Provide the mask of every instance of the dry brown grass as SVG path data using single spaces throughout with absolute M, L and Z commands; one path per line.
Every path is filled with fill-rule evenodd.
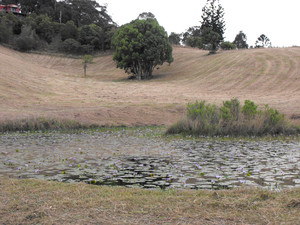
M 195 49 L 174 47 L 174 62 L 171 66 L 165 65 L 155 71 L 153 80 L 139 82 L 126 80 L 127 75 L 123 71 L 116 69 L 111 55 L 105 55 L 95 58 L 95 64 L 89 66 L 87 71 L 88 77 L 84 79 L 81 60 L 36 54 L 30 54 L 20 53 L 0 46 L 0 120 L 33 117 L 61 118 L 78 121 L 84 123 L 96 123 L 102 125 L 169 125 L 175 122 L 183 115 L 186 103 L 201 100 L 220 105 L 224 100 L 237 97 L 242 101 L 249 98 L 260 105 L 268 104 L 291 117 L 300 125 L 300 73 L 300 48 L 272 49 L 262 49 L 221 52 L 215 55 L 207 56 L 207 52 Z
M 17 180 L 0 178 L 0 224 L 7 224 L 283 224 L 299 224 L 300 188 L 278 192 L 256 189 L 241 188 L 230 191 L 226 190 L 215 191 L 175 190 L 169 191 L 134 189 L 118 187 L 105 187 L 83 184 L 71 184 L 31 180 Z

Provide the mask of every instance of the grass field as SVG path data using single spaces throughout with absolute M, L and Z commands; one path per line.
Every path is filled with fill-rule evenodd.
M 76 121 L 82 124 L 139 126 L 150 125 L 171 125 L 185 114 L 186 104 L 198 100 L 205 100 L 210 103 L 220 105 L 223 101 L 236 97 L 242 102 L 246 99 L 250 99 L 259 105 L 268 104 L 286 115 L 294 123 L 300 125 L 300 48 L 283 48 L 224 51 L 208 57 L 207 52 L 195 49 L 174 47 L 173 52 L 175 60 L 170 66 L 164 65 L 154 72 L 154 80 L 138 82 L 126 79 L 128 75 L 115 68 L 111 53 L 106 53 L 95 58 L 95 64 L 89 65 L 87 71 L 88 77 L 83 77 L 82 63 L 80 59 L 46 55 L 22 53 L 0 46 L 0 124 L 8 121 L 30 121 L 36 118 L 56 119 L 60 121 Z M 117 187 L 102 187 L 84 184 L 71 184 L 33 180 L 12 179 L 0 176 L 0 224 L 7 224 L 217 224 L 299 224 L 300 190 L 296 188 L 279 192 L 259 189 L 238 188 L 233 190 L 211 191 L 177 190 L 168 191 L 133 189 Z
M 75 120 L 84 123 L 96 123 L 102 125 L 169 125 L 177 121 L 183 114 L 186 107 L 186 103 L 201 100 L 220 105 L 222 101 L 237 97 L 242 103 L 245 99 L 249 99 L 260 105 L 267 104 L 286 114 L 288 118 L 293 118 L 293 122 L 300 125 L 300 48 L 259 49 L 221 52 L 215 55 L 208 56 L 206 51 L 187 48 L 174 47 L 174 55 L 175 61 L 170 66 L 166 65 L 155 71 L 153 80 L 140 82 L 126 80 L 127 76 L 122 70 L 116 69 L 110 53 L 95 58 L 95 64 L 89 65 L 87 71 L 88 77 L 84 79 L 81 59 L 66 58 L 36 54 L 20 53 L 0 46 L 0 121 L 7 119 L 21 119 L 30 117 L 56 117 L 64 119 Z

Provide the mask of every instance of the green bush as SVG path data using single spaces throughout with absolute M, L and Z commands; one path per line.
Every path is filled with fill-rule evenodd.
M 61 28 L 61 37 L 62 41 L 64 41 L 71 38 L 76 40 L 78 36 L 78 30 L 73 21 L 68 21 L 67 23 L 62 25 Z
M 190 129 L 194 132 L 201 133 L 205 132 L 206 133 L 212 133 L 217 129 L 219 120 L 218 117 L 219 117 L 219 113 L 216 106 L 215 105 L 205 104 L 205 100 L 200 102 L 196 101 L 195 103 L 189 103 L 187 107 L 187 116 L 188 120 L 196 121 L 194 124 L 190 123 Z
M 236 49 L 236 47 L 233 43 L 229 42 L 224 42 L 221 44 L 221 48 L 224 50 L 229 50 Z
M 79 53 L 84 54 L 92 54 L 94 50 L 94 47 L 91 45 L 81 45 L 79 49 Z
M 33 38 L 24 36 L 25 37 L 20 37 L 16 39 L 16 46 L 18 50 L 23 51 L 28 51 L 34 49 L 35 49 L 36 45 L 36 41 Z
M 253 119 L 257 114 L 262 112 L 257 110 L 258 106 L 253 102 L 249 100 L 245 100 L 244 105 L 242 108 L 242 112 L 245 118 L 251 120 L 249 119 Z
M 279 113 L 278 110 L 265 106 L 264 110 L 258 110 L 258 106 L 253 102 L 249 100 L 246 100 L 244 106 L 241 107 L 239 100 L 235 98 L 229 101 L 225 101 L 221 107 L 218 107 L 214 105 L 207 104 L 203 101 L 187 104 L 187 116 L 183 118 L 178 122 L 170 127 L 167 131 L 167 134 L 175 134 L 180 133 L 192 135 L 223 135 L 246 136 L 250 136 L 255 135 L 260 136 L 269 134 L 273 135 L 282 134 L 293 134 L 300 133 L 300 130 L 286 121 L 284 115 Z
M 76 54 L 80 52 L 81 48 L 81 44 L 77 41 L 71 38 L 67 39 L 62 43 L 62 50 L 66 52 L 67 53 Z
M 240 103 L 238 99 L 236 98 L 231 99 L 233 100 L 223 102 L 223 106 L 220 109 L 220 118 L 224 121 L 236 120 L 236 122 L 239 118 L 240 108 Z
M 34 49 L 36 49 L 37 45 L 37 40 L 38 38 L 34 31 L 30 26 L 26 25 L 22 27 L 22 31 L 20 35 L 16 40 L 16 46 L 18 50 L 23 51 L 28 51 Z
M 0 43 L 7 43 L 10 37 L 11 33 L 11 32 L 9 28 L 6 24 L 4 20 L 1 20 L 1 14 L 0 17 Z
M 266 104 L 264 112 L 266 120 L 265 119 L 265 124 L 267 124 L 271 126 L 274 126 L 283 121 L 284 121 L 284 115 L 279 113 L 278 110 L 271 108 L 267 105 Z

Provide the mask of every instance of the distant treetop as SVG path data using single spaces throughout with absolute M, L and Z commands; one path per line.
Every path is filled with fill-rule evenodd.
M 264 34 L 263 34 L 259 36 L 255 44 L 256 49 L 257 48 L 264 47 L 272 47 L 272 44 L 269 38 Z

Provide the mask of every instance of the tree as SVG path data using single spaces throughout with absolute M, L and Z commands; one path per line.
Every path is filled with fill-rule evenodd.
M 257 48 L 264 47 L 272 47 L 272 45 L 270 39 L 265 35 L 263 34 L 259 36 L 255 44 L 256 49 Z
M 140 14 L 137 19 L 142 20 L 149 18 L 154 19 L 155 19 L 155 15 L 153 13 L 149 12 L 144 12 Z
M 236 48 L 235 44 L 234 44 L 230 42 L 226 41 L 222 43 L 221 44 L 221 48 L 224 50 L 229 50 L 236 49 Z
M 115 49 L 113 60 L 117 62 L 117 67 L 124 69 L 127 73 L 132 74 L 138 78 L 138 80 L 151 78 L 153 69 L 158 65 L 161 65 L 165 62 L 171 63 L 173 61 L 172 52 L 172 47 L 168 39 L 167 33 L 162 26 L 160 26 L 156 19 L 148 18 L 144 20 L 135 20 L 128 24 L 124 25 L 117 30 L 112 40 L 112 44 Z
M 49 43 L 51 42 L 53 37 L 54 37 L 54 28 L 52 20 L 48 16 L 44 15 L 41 14 L 35 18 L 36 24 L 36 34 L 42 39 L 48 42 Z
M 212 28 L 208 27 L 204 27 L 206 28 L 202 29 L 202 34 L 203 42 L 206 46 L 206 48 L 204 49 L 210 50 L 210 54 L 215 54 L 217 49 L 220 42 L 220 35 L 216 32 L 213 31 Z
M 77 54 L 81 52 L 81 44 L 77 41 L 71 38 L 70 38 L 68 39 L 67 39 L 63 42 L 61 47 L 64 52 L 73 54 Z
M 111 48 L 111 41 L 117 26 L 106 12 L 106 6 L 99 5 L 96 0 L 2 0 L 6 4 L 16 4 L 20 3 L 22 7 L 22 12 L 28 15 L 22 18 L 10 13 L 0 12 L 0 43 L 7 43 L 13 47 L 20 49 L 18 46 L 22 46 L 31 39 L 26 37 L 27 33 L 23 33 L 21 38 L 19 38 L 22 32 L 23 26 L 29 26 L 38 36 L 37 46 L 34 48 L 39 48 L 65 51 L 65 48 L 68 53 L 83 53 L 90 54 L 95 51 L 104 51 Z M 71 49 L 72 45 L 76 48 Z M 17 45 L 17 38 L 19 44 Z
M 84 75 L 86 78 L 86 74 L 87 64 L 92 64 L 93 62 L 93 57 L 90 55 L 84 55 L 82 62 L 84 70 Z
M 73 20 L 76 25 L 80 27 L 80 26 L 84 25 L 95 24 L 99 25 L 101 27 L 109 23 L 113 23 L 113 22 L 111 18 L 107 13 L 106 8 L 106 6 L 101 6 L 97 1 L 93 0 L 64 0 L 62 5 L 68 11 L 72 13 L 67 15 L 72 16 L 66 20 Z M 60 6 L 56 8 L 60 8 L 62 6 Z
M 65 40 L 71 38 L 76 40 L 78 35 L 78 30 L 73 21 L 68 21 L 67 23 L 62 25 L 61 32 L 60 32 L 61 34 L 61 38 L 63 42 Z
M 181 38 L 180 36 L 182 35 L 172 32 L 171 33 L 169 36 L 169 40 L 172 45 L 180 45 Z
M 239 34 L 237 34 L 233 43 L 238 49 L 248 48 L 247 39 L 247 37 L 245 33 L 242 32 L 244 31 L 240 31 Z
M 184 44 L 191 47 L 196 47 L 197 45 L 197 43 L 195 43 L 195 39 L 201 37 L 201 31 L 199 26 L 192 26 L 194 27 L 189 27 L 189 28 L 185 33 L 184 32 L 182 36 L 183 36 L 182 40 L 183 44 Z
M 13 34 L 11 27 L 13 26 L 12 20 L 9 19 L 11 18 L 7 18 L 12 16 L 14 16 L 13 15 L 0 12 L 0 43 L 8 43 L 11 38 L 11 37 Z
M 20 36 L 16 39 L 16 46 L 18 50 L 23 51 L 28 51 L 36 48 L 37 46 L 37 42 L 38 38 L 34 31 L 30 26 L 26 25 L 22 27 L 22 31 Z
M 201 17 L 202 19 L 201 26 L 200 31 L 201 29 L 201 33 L 205 33 L 207 35 L 204 39 L 211 45 L 212 49 L 210 49 L 212 54 L 213 53 L 217 50 L 218 46 L 224 39 L 223 34 L 224 36 L 225 28 L 224 13 L 224 9 L 219 2 L 219 0 L 207 0 L 207 4 L 203 7 L 202 11 L 203 13 Z M 208 39 L 209 36 L 213 38 L 210 42 Z

